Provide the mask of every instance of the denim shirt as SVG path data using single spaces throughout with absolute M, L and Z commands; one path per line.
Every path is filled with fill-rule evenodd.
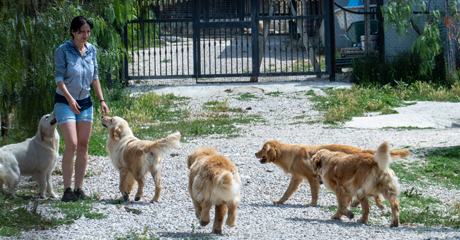
M 81 100 L 90 97 L 90 86 L 94 79 L 98 79 L 98 66 L 96 56 L 96 48 L 91 44 L 87 42 L 86 45 L 86 51 L 82 57 L 80 53 L 75 45 L 69 40 L 60 46 L 55 53 L 55 62 L 56 66 L 55 77 L 56 84 L 61 81 L 63 81 L 70 95 L 76 100 Z M 56 93 L 63 95 L 59 88 L 56 88 Z

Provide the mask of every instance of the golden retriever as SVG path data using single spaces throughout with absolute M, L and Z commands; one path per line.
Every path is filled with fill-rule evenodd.
M 338 209 L 331 219 L 339 219 L 344 215 L 351 219 L 355 216 L 348 208 L 353 197 L 356 197 L 360 202 L 362 206 L 362 217 L 357 221 L 363 223 L 368 223 L 369 207 L 368 198 L 382 195 L 390 203 L 392 211 L 392 218 L 390 227 L 397 227 L 399 224 L 399 203 L 397 198 L 399 194 L 399 186 L 398 179 L 395 174 L 389 167 L 392 160 L 389 149 L 388 143 L 384 142 L 378 148 L 375 154 L 363 153 L 348 154 L 341 152 L 332 152 L 326 149 L 318 151 L 312 158 L 312 163 L 314 172 L 320 175 L 323 181 L 325 186 L 336 194 L 338 203 Z M 411 154 L 407 150 L 402 150 L 405 156 Z
M 222 155 L 218 155 L 215 148 L 199 147 L 189 154 L 187 164 L 190 170 L 189 183 L 189 190 L 195 209 L 196 217 L 199 219 L 202 226 L 206 226 L 210 222 L 209 212 L 212 206 L 215 206 L 215 216 L 213 228 L 213 233 L 222 234 L 222 229 L 223 221 L 228 209 L 228 216 L 225 224 L 231 227 L 236 226 L 236 216 L 237 206 L 240 200 L 240 195 L 239 190 L 241 183 L 236 166 L 229 159 Z
M 59 135 L 56 129 L 57 123 L 54 112 L 53 113 L 45 115 L 40 119 L 38 130 L 35 136 L 23 142 L 15 144 L 11 144 L 0 148 L 0 190 L 3 191 L 3 183 L 8 187 L 8 196 L 15 199 L 14 190 L 18 183 L 20 175 L 26 176 L 30 176 L 37 181 L 39 189 L 39 198 L 45 198 L 45 189 L 51 198 L 57 197 L 53 190 L 51 175 L 58 160 L 59 139 Z
M 292 177 L 288 188 L 282 197 L 278 200 L 272 200 L 276 204 L 282 204 L 289 199 L 303 181 L 305 179 L 307 179 L 310 185 L 312 196 L 312 201 L 306 206 L 316 206 L 320 187 L 320 180 L 317 175 L 313 173 L 311 162 L 311 157 L 322 149 L 327 149 L 331 151 L 338 151 L 348 153 L 366 153 L 373 154 L 376 152 L 372 150 L 363 150 L 358 148 L 345 145 L 340 145 L 336 144 L 330 145 L 299 145 L 282 143 L 277 141 L 269 141 L 264 144 L 262 149 L 255 154 L 257 158 L 260 158 L 260 164 L 273 163 L 283 169 L 287 173 L 291 174 Z M 390 152 L 393 159 L 395 159 L 407 156 L 405 150 L 396 150 Z M 376 197 L 377 203 L 379 202 Z
M 161 184 L 161 169 L 162 157 L 166 150 L 180 145 L 180 138 L 181 136 L 179 132 L 170 135 L 163 139 L 156 141 L 140 140 L 134 136 L 132 131 L 126 121 L 119 117 L 109 117 L 103 116 L 101 119 L 102 125 L 109 130 L 109 136 L 106 147 L 113 165 L 119 172 L 120 179 L 119 186 L 122 196 L 122 201 L 128 201 L 130 193 L 136 180 L 138 184 L 138 190 L 135 196 L 135 201 L 139 201 L 143 195 L 143 190 L 146 172 L 150 172 L 154 180 L 155 186 L 155 194 L 151 202 L 155 201 L 158 202 L 160 197 L 162 187 Z

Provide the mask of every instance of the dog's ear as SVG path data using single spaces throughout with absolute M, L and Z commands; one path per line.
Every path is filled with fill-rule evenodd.
M 110 129 L 110 137 L 112 137 L 115 141 L 119 141 L 121 136 L 122 131 L 120 127 L 116 126 Z
M 314 172 L 319 168 L 321 168 L 322 167 L 321 162 L 321 157 L 317 154 L 315 154 L 312 158 L 312 167 Z
M 191 166 L 194 162 L 195 158 L 191 155 L 189 155 L 187 161 L 188 168 L 189 170 Z
M 275 148 L 272 144 L 268 144 L 266 145 L 267 151 L 266 149 L 267 153 L 266 155 L 267 159 L 270 159 L 270 161 L 274 161 L 277 157 L 279 154 L 279 150 Z
M 47 136 L 45 131 L 44 131 L 42 126 L 40 126 L 40 135 L 43 142 L 45 140 L 43 139 Z

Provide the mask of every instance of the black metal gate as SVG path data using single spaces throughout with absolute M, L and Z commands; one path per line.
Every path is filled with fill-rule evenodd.
M 125 76 L 127 80 L 136 79 L 168 79 L 195 78 L 197 83 L 203 82 L 256 81 L 262 76 L 323 75 L 332 73 L 332 58 L 334 53 L 331 42 L 331 3 L 327 0 L 171 0 L 155 0 L 151 1 L 139 1 L 137 8 L 137 19 L 129 22 L 124 29 L 124 40 L 127 52 L 124 64 Z

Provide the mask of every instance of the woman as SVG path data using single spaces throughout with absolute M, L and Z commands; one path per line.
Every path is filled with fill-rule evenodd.
M 105 116 L 110 112 L 104 100 L 98 76 L 98 66 L 96 56 L 96 48 L 87 41 L 90 36 L 91 30 L 93 26 L 92 22 L 83 16 L 78 16 L 72 20 L 70 28 L 72 39 L 63 44 L 56 50 L 55 57 L 56 68 L 55 79 L 57 86 L 54 104 L 54 110 L 58 123 L 65 142 L 65 148 L 62 161 L 62 170 L 65 190 L 61 201 L 65 202 L 74 201 L 88 198 L 82 190 L 83 182 L 88 160 L 88 145 L 91 133 L 93 118 L 93 106 L 90 95 L 90 86 L 92 86 L 101 104 L 102 112 Z M 72 192 L 71 185 L 75 152 L 77 155 L 75 162 L 75 182 L 74 189 Z

